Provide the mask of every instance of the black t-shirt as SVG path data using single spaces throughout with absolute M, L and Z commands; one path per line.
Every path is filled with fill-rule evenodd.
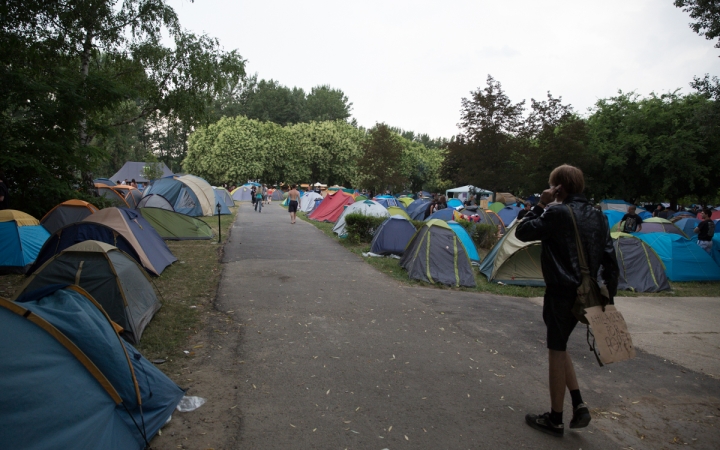
M 636 232 L 638 225 L 642 223 L 642 219 L 639 215 L 635 214 L 631 214 L 627 213 L 629 214 L 625 214 L 621 220 L 621 222 L 624 222 L 624 226 L 622 231 L 626 233 Z
M 4 210 L 9 208 L 9 195 L 8 190 L 6 186 L 3 182 L 0 181 L 0 197 L 3 197 L 3 200 L 0 201 L 0 210 Z
M 703 241 L 712 241 L 714 233 L 715 227 L 715 223 L 710 219 L 706 219 L 699 223 L 697 227 L 698 229 L 698 240 Z M 712 235 L 710 231 L 711 226 L 712 228 Z
M 523 209 L 521 210 L 520 210 L 517 216 L 517 220 L 519 221 L 523 219 L 526 214 L 527 214 L 529 210 Z

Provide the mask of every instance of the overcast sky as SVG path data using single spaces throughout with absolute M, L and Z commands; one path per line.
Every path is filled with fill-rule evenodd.
M 278 0 L 249 1 L 241 0 L 168 0 L 176 10 L 185 29 L 217 37 L 225 50 L 237 49 L 248 62 L 247 71 L 290 87 L 297 86 L 309 91 L 313 86 L 328 84 L 343 91 L 353 104 L 352 114 L 362 126 L 370 127 L 379 122 L 436 137 L 449 137 L 457 133 L 462 98 L 484 85 L 490 73 L 514 102 L 544 98 L 548 90 L 585 115 L 598 99 L 613 96 L 620 90 L 643 94 L 668 92 L 680 88 L 686 93 L 694 75 L 720 75 L 720 48 L 689 29 L 690 16 L 673 6 L 673 0 L 519 0 L 502 2 L 483 0 L 404 1 Z

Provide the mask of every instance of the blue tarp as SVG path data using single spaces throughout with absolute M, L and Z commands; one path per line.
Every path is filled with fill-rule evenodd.
M 649 244 L 659 255 L 665 265 L 667 277 L 672 281 L 720 281 L 720 268 L 709 254 L 697 246 L 696 242 L 677 234 L 667 233 L 641 233 L 636 236 Z
M 416 231 L 415 227 L 405 218 L 399 215 L 395 215 L 388 218 L 379 226 L 375 233 L 371 242 L 371 252 L 376 254 L 387 255 L 392 254 L 402 256 L 404 250 L 408 243 L 412 238 Z
M 26 294 L 18 299 L 18 305 L 46 321 L 68 338 L 100 371 L 119 395 L 122 403 L 116 404 L 108 392 L 79 360 L 45 330 L 6 308 L 0 306 L 0 342 L 8 343 L 0 354 L 0 390 L 4 393 L 0 400 L 0 440 L 6 448 L 143 449 L 167 420 L 184 394 L 181 389 L 129 344 L 120 338 L 105 315 L 84 294 L 54 286 Z M 136 382 L 140 392 L 141 405 L 136 394 Z
M 0 273 L 5 272 L 24 273 L 27 267 L 35 261 L 43 245 L 50 236 L 47 230 L 41 225 L 35 225 L 17 226 L 16 221 L 10 221 L 6 222 L 0 222 Z
M 480 259 L 477 249 L 472 239 L 462 225 L 454 221 L 447 222 L 448 224 L 453 231 L 459 238 L 465 248 L 468 256 L 472 262 L 479 263 Z

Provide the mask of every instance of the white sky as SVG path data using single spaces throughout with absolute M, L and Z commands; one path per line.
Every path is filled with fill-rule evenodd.
M 690 91 L 688 84 L 695 75 L 720 75 L 720 48 L 689 29 L 690 17 L 668 0 L 519 0 L 502 2 L 483 0 L 367 0 L 360 2 L 321 0 L 194 0 L 168 0 L 179 15 L 183 28 L 217 37 L 225 50 L 237 49 L 248 62 L 247 71 L 290 87 L 297 86 L 309 91 L 313 86 L 328 84 L 343 91 L 353 104 L 352 114 L 362 126 L 370 127 L 379 122 L 436 137 L 449 137 L 457 133 L 462 98 L 484 85 L 490 73 L 514 102 L 544 99 L 548 90 L 583 113 L 599 99 L 614 96 L 620 89 L 645 95 L 676 90 Z

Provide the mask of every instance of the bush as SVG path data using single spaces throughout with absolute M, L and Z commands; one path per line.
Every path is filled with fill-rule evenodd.
M 464 220 L 461 220 L 457 222 L 465 228 L 475 244 L 479 248 L 490 249 L 498 242 L 498 229 L 496 225 L 482 224 Z
M 347 236 L 347 239 L 352 242 L 360 242 L 367 243 L 371 242 L 375 231 L 387 218 L 385 217 L 366 216 L 358 213 L 353 213 L 345 216 Z

